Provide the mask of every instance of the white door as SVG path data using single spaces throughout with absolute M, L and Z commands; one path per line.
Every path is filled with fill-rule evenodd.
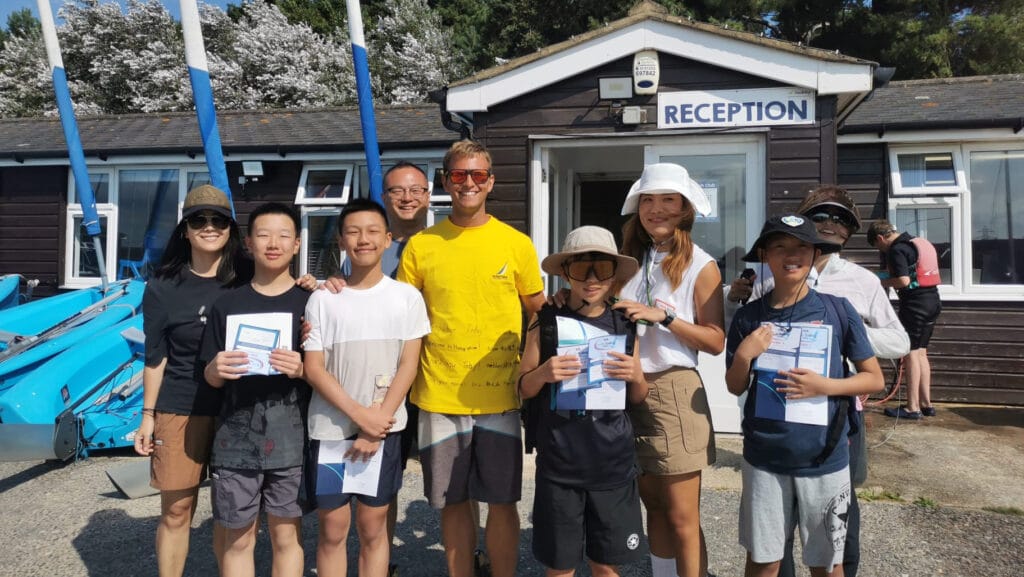
M 763 137 L 759 135 L 726 137 L 691 137 L 677 143 L 645 146 L 644 165 L 660 162 L 672 162 L 685 167 L 692 178 L 703 186 L 711 201 L 713 211 L 706 217 L 698 217 L 693 230 L 694 242 L 718 260 L 726 292 L 730 283 L 744 268 L 741 258 L 758 233 L 765 213 L 765 149 Z M 714 356 L 700 353 L 699 370 L 707 392 L 716 432 L 740 432 L 741 414 L 737 398 L 728 392 L 725 383 L 725 353 Z M 726 332 L 730 320 L 726 318 Z

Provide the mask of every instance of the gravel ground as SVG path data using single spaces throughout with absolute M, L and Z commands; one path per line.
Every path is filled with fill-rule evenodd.
M 157 497 L 125 500 L 107 479 L 104 471 L 133 459 L 125 452 L 62 465 L 51 463 L 0 463 L 0 541 L 6 545 L 0 551 L 0 576 L 155 576 L 153 542 L 159 502 Z M 1024 517 L 943 505 L 931 509 L 911 504 L 878 501 L 863 503 L 862 577 L 896 577 L 926 575 L 1019 577 L 1024 566 Z M 720 577 L 741 576 L 744 554 L 735 539 L 739 496 L 736 471 L 738 438 L 722 438 L 718 465 L 707 474 L 702 508 L 712 570 Z M 417 464 L 410 463 L 400 506 L 399 542 L 392 559 L 401 565 L 401 577 L 444 575 L 443 555 L 439 540 L 438 518 L 421 497 L 422 478 Z M 210 547 L 211 525 L 208 489 L 204 487 L 194 525 L 193 544 L 187 575 L 215 575 L 215 566 Z M 533 534 L 528 515 L 533 500 L 532 484 L 527 480 L 520 509 L 523 520 L 519 576 L 543 576 L 527 547 Z M 307 575 L 314 575 L 315 519 L 309 516 L 304 523 Z M 257 553 L 258 574 L 269 574 L 269 544 L 262 533 Z M 646 563 L 624 568 L 623 576 L 645 576 L 650 574 Z M 1021 494 L 1019 486 L 1007 488 L 1010 493 Z

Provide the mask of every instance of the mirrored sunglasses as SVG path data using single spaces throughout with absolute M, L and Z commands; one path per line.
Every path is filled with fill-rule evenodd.
M 446 172 L 449 179 L 456 184 L 462 184 L 466 182 L 468 178 L 472 178 L 473 182 L 479 185 L 485 184 L 492 174 L 491 169 L 476 169 L 472 170 L 460 169 L 451 169 Z
M 815 223 L 822 223 L 830 221 L 835 224 L 839 224 L 849 229 L 853 230 L 855 226 L 848 216 L 840 213 L 820 212 L 816 212 L 808 217 Z
M 569 279 L 583 282 L 588 280 L 591 274 L 599 281 L 604 281 L 615 277 L 617 266 L 617 261 L 612 259 L 599 259 L 597 260 L 579 260 L 570 262 L 563 264 L 563 271 Z
M 198 214 L 194 214 L 189 216 L 186 220 L 188 227 L 194 230 L 200 230 L 212 225 L 215 229 L 222 230 L 227 229 L 230 225 L 231 220 L 229 218 L 219 214 L 210 215 Z

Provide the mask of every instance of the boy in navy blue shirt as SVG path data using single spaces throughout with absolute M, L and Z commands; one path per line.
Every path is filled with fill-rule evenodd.
M 838 251 L 839 245 L 820 240 L 809 218 L 793 214 L 768 219 L 745 261 L 767 263 L 775 278 L 775 288 L 756 303 L 741 309 L 734 318 L 727 338 L 726 380 L 729 391 L 738 396 L 750 388 L 744 407 L 744 442 L 743 489 L 740 514 L 740 542 L 748 551 L 745 576 L 776 576 L 787 536 L 799 525 L 804 559 L 814 577 L 841 576 L 847 512 L 850 495 L 847 407 L 851 396 L 879 391 L 885 384 L 859 316 L 845 299 L 818 293 L 807 286 L 806 278 L 817 255 Z M 775 354 L 775 367 L 755 364 L 769 349 L 795 352 L 795 366 L 786 364 L 786 353 Z M 824 375 L 805 363 L 804 348 L 823 352 L 814 365 L 826 367 Z M 858 373 L 848 376 L 843 359 L 852 361 Z M 831 333 L 821 331 L 825 325 L 831 325 Z M 810 344 L 817 334 L 817 350 Z

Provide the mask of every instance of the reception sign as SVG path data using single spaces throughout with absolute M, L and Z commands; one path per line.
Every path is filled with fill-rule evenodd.
M 812 124 L 815 120 L 815 93 L 809 90 L 788 88 L 771 88 L 767 89 L 698 91 L 658 93 L 658 129 L 703 128 Z

